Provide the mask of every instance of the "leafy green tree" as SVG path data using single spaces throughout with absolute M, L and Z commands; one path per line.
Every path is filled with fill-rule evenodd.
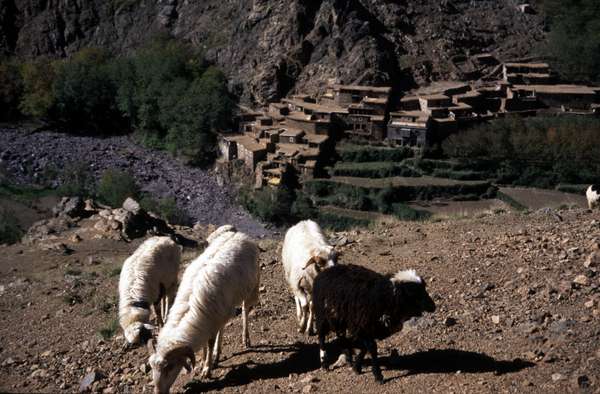
M 50 115 L 55 101 L 54 92 L 52 88 L 55 76 L 55 63 L 49 59 L 44 57 L 40 57 L 34 61 L 24 63 L 21 69 L 21 73 L 23 84 L 23 94 L 19 106 L 20 111 L 24 114 L 37 118 L 45 118 Z
M 545 0 L 544 5 L 549 31 L 545 52 L 553 59 L 553 65 L 566 79 L 577 80 L 600 81 L 600 2 L 596 0 L 573 0 L 569 1 L 559 0 Z
M 57 68 L 56 78 L 53 87 L 56 104 L 57 116 L 71 124 L 98 128 L 103 127 L 103 133 L 111 132 L 105 127 L 118 125 L 120 114 L 117 109 L 115 98 L 117 91 L 117 87 L 110 78 L 110 54 L 104 50 L 95 48 L 87 48 L 80 51 L 71 58 L 60 62 Z
M 0 62 L 0 120 L 11 120 L 19 117 L 20 114 L 18 106 L 23 92 L 23 83 L 19 68 L 19 64 L 13 59 L 5 59 Z

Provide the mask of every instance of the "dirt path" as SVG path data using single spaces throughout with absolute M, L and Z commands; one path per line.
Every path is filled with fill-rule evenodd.
M 175 390 L 267 393 L 280 392 L 476 393 L 480 392 L 543 393 L 586 392 L 600 392 L 600 305 L 598 261 L 586 268 L 585 259 L 600 246 L 600 213 L 578 209 L 551 214 L 541 211 L 526 215 L 507 213 L 480 218 L 426 223 L 383 223 L 376 229 L 344 232 L 350 243 L 342 248 L 342 261 L 364 265 L 384 273 L 412 267 L 428 280 L 428 288 L 439 306 L 436 313 L 407 323 L 403 331 L 378 344 L 386 384 L 377 386 L 367 366 L 363 375 L 356 375 L 347 367 L 329 371 L 319 370 L 316 338 L 297 334 L 292 300 L 283 280 L 278 239 L 261 240 L 262 289 L 260 306 L 251 314 L 251 349 L 241 348 L 241 323 L 238 317 L 226 328 L 221 366 L 210 380 L 199 382 L 193 375 L 181 374 L 176 383 Z M 75 251 L 70 255 L 23 244 L 0 248 L 0 392 L 74 392 L 85 375 L 95 369 L 104 377 L 91 387 L 97 392 L 152 392 L 145 349 L 122 352 L 123 335 L 102 339 L 98 332 L 109 328 L 116 315 L 118 267 L 142 240 L 130 243 L 84 237 L 81 242 L 71 242 L 73 229 L 60 237 Z M 192 259 L 199 250 L 185 250 L 185 261 Z

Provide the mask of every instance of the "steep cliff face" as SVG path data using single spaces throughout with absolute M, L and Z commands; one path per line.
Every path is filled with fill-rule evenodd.
M 261 103 L 278 98 L 293 91 L 315 91 L 329 78 L 337 78 L 341 83 L 407 84 L 435 79 L 464 77 L 464 70 L 455 65 L 468 55 L 491 51 L 501 59 L 520 57 L 528 54 L 536 43 L 543 39 L 541 16 L 519 13 L 515 0 L 419 0 L 415 1 L 367 0 L 153 0 L 0 0 L 0 52 L 28 57 L 40 55 L 67 56 L 84 46 L 101 46 L 123 51 L 136 47 L 158 32 L 167 32 L 205 50 L 207 57 L 220 65 L 230 77 L 232 89 L 246 101 Z

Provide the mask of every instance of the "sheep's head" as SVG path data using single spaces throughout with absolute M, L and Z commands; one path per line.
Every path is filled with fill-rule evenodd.
M 152 338 L 152 334 L 155 329 L 155 326 L 145 323 L 138 322 L 134 322 L 126 327 L 124 330 L 124 335 L 129 345 L 145 344 L 148 340 Z
M 307 263 L 305 267 L 306 268 L 313 266 L 317 273 L 319 273 L 325 270 L 334 266 L 337 262 L 337 254 L 333 246 L 325 246 L 327 247 L 312 250 L 310 259 Z
M 169 351 L 163 356 L 156 352 L 150 356 L 149 361 L 152 371 L 155 394 L 159 394 L 168 393 L 180 372 L 183 367 L 190 373 L 195 365 L 195 356 L 193 350 L 188 346 L 180 346 Z
M 394 295 L 401 300 L 402 312 L 406 317 L 417 317 L 421 316 L 423 312 L 434 312 L 436 308 L 435 303 L 426 290 L 426 284 L 424 280 L 416 274 L 414 270 L 399 271 L 391 278 L 394 288 Z

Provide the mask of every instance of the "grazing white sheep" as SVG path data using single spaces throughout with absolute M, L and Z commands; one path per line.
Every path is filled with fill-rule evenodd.
M 153 380 L 156 393 L 167 393 L 183 367 L 191 371 L 195 365 L 195 352 L 201 349 L 212 349 L 214 342 L 219 342 L 219 333 L 227 322 L 234 316 L 236 306 L 242 305 L 244 324 L 244 344 L 248 346 L 249 340 L 247 321 L 247 310 L 258 302 L 260 271 L 258 265 L 258 249 L 254 242 L 245 234 L 232 231 L 218 231 L 222 233 L 217 237 L 212 237 L 206 250 L 188 266 L 183 276 L 176 298 L 164 327 L 159 333 L 154 351 L 149 361 L 153 371 Z M 212 367 L 211 351 L 206 351 L 206 358 L 201 377 L 208 376 Z
M 312 333 L 313 326 L 312 288 L 315 277 L 322 271 L 335 265 L 337 260 L 337 255 L 333 247 L 327 242 L 323 233 L 318 224 L 310 220 L 306 220 L 298 223 L 288 230 L 285 236 L 282 252 L 282 259 L 285 277 L 289 287 L 295 299 L 297 319 L 299 324 L 298 332 Z
M 162 325 L 163 321 L 174 299 L 177 288 L 177 278 L 181 256 L 181 247 L 168 237 L 152 237 L 143 242 L 133 254 L 125 260 L 121 271 L 119 285 L 119 321 L 124 333 L 127 342 L 132 345 L 147 341 L 151 336 L 151 331 L 154 327 L 150 323 L 150 307 L 153 306 L 158 326 Z
M 586 192 L 587 201 L 588 203 L 589 209 L 593 209 L 597 207 L 600 207 L 600 185 L 595 184 L 589 186 Z

